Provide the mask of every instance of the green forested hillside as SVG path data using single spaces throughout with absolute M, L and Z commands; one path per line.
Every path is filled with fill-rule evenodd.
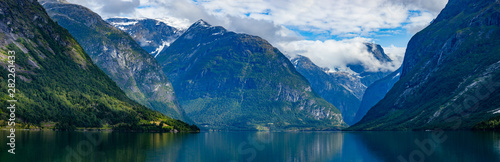
M 67 31 L 49 18 L 40 4 L 36 1 L 20 0 L 2 0 L 0 4 L 0 56 L 2 60 L 0 64 L 0 103 L 1 107 L 0 124 L 5 125 L 9 117 L 7 107 L 9 103 L 5 100 L 11 99 L 7 91 L 7 68 L 8 64 L 7 59 L 8 51 L 15 51 L 16 79 L 16 122 L 18 127 L 53 127 L 61 129 L 73 129 L 77 127 L 105 127 L 118 129 L 167 131 L 173 129 L 185 131 L 194 131 L 198 128 L 173 119 L 155 111 L 150 110 L 129 99 L 112 80 L 97 67 L 79 45 Z M 158 126 L 150 122 L 162 122 L 167 124 Z

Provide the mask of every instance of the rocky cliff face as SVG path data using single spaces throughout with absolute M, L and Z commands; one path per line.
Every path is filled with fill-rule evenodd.
M 179 107 L 171 84 L 161 69 L 155 58 L 142 49 L 128 34 L 106 23 L 100 16 L 86 8 L 78 5 L 67 3 L 63 1 L 49 0 L 40 1 L 52 19 L 69 31 L 82 46 L 85 51 L 89 54 L 95 64 L 101 69 L 132 99 L 150 108 L 161 112 L 167 115 L 180 120 L 189 121 L 183 109 Z
M 499 81 L 500 65 L 500 2 L 496 0 L 450 0 L 445 8 L 431 25 L 414 36 L 409 43 L 403 65 L 401 79 L 379 103 L 372 108 L 362 120 L 350 129 L 357 130 L 386 130 L 429 129 L 437 128 L 446 129 L 467 129 L 480 127 L 485 128 L 498 126 L 498 109 L 500 105 Z
M 123 31 L 124 31 L 130 34 L 134 40 L 136 40 L 142 48 L 155 57 L 164 50 L 170 46 L 177 38 L 181 36 L 184 30 L 180 29 L 170 26 L 163 22 L 158 20 L 150 19 L 139 19 L 117 18 L 111 18 L 106 20 L 107 22 Z
M 297 56 L 291 60 L 298 72 L 302 74 L 311 84 L 313 90 L 326 100 L 338 108 L 342 113 L 345 122 L 350 125 L 355 123 L 355 118 L 366 89 L 370 85 L 377 80 L 382 78 L 391 73 L 392 72 L 368 72 L 363 66 L 358 64 L 348 65 L 349 70 L 340 70 L 332 71 L 327 68 L 321 68 L 314 64 L 309 58 L 302 56 Z M 391 62 L 392 61 L 385 53 L 380 45 L 370 43 L 366 43 L 367 50 L 379 61 L 383 63 Z
M 7 83 L 7 79 L 14 79 L 15 85 L 15 92 L 11 97 L 7 90 L 9 88 L 6 83 L 0 85 L 1 110 L 0 114 L 1 126 L 9 118 L 10 110 L 6 109 L 12 104 L 5 101 L 13 99 L 17 100 L 15 112 L 16 118 L 16 126 L 29 128 L 31 126 L 43 127 L 46 122 L 57 128 L 66 129 L 77 127 L 94 127 L 126 125 L 137 127 L 141 121 L 154 121 L 167 120 L 180 125 L 185 123 L 173 120 L 158 112 L 150 110 L 143 106 L 129 99 L 111 79 L 93 63 L 91 59 L 68 31 L 50 19 L 44 9 L 37 1 L 21 0 L 1 0 L 0 5 L 0 56 L 3 60 L 7 60 L 8 56 L 16 56 L 10 62 L 0 61 L 0 82 Z M 14 65 L 15 71 L 7 66 Z M 14 72 L 14 77 L 8 76 Z
M 157 57 L 162 66 L 164 71 L 172 81 L 178 95 L 180 103 L 185 109 L 188 115 L 197 123 L 208 128 L 221 129 L 241 129 L 245 130 L 266 129 L 338 129 L 346 126 L 338 109 L 314 93 L 306 79 L 297 72 L 289 60 L 281 52 L 259 37 L 226 31 L 224 28 L 210 25 L 201 19 L 194 24 L 164 52 Z

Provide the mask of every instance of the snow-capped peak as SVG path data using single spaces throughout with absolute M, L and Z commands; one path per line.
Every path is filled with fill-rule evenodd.
M 155 51 L 151 52 L 152 56 L 153 54 L 155 58 L 161 53 L 159 52 L 162 52 L 164 48 L 169 46 L 171 43 L 172 42 L 162 41 L 162 45 L 159 46 Z
M 192 25 L 195 26 L 210 27 L 211 25 L 206 22 L 202 19 L 201 19 L 197 21 Z

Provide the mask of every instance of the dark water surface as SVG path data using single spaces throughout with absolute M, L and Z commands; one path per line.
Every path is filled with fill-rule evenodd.
M 8 131 L 0 131 L 0 162 L 19 161 L 126 161 L 252 161 L 258 162 L 265 161 L 423 161 L 500 161 L 500 132 L 494 132 L 355 132 L 206 132 L 190 134 L 186 133 L 131 133 L 109 132 L 67 132 L 45 131 L 16 131 L 16 154 L 12 155 L 7 152 L 8 147 Z

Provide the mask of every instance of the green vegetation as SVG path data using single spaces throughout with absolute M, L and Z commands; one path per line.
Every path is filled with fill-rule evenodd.
M 472 129 L 477 130 L 500 130 L 500 116 L 496 116 L 498 117 L 495 117 L 486 121 L 481 122 L 475 125 L 474 126 Z

